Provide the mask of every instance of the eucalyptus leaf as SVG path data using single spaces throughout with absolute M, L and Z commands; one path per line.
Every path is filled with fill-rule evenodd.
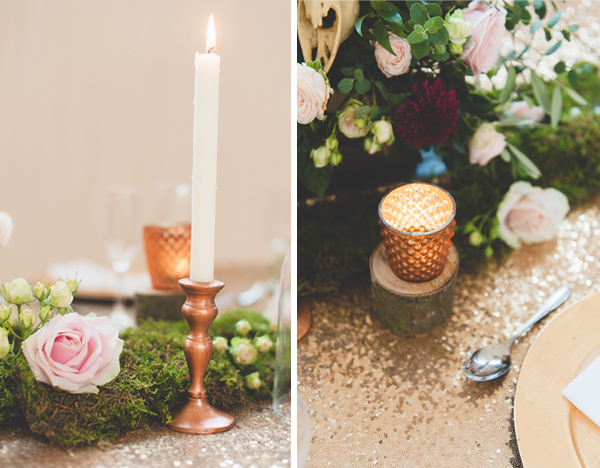
M 354 70 L 354 78 L 356 78 L 356 80 L 360 81 L 364 79 L 364 74 L 362 69 L 358 68 Z
M 564 61 L 560 61 L 555 65 L 554 70 L 557 74 L 561 74 L 565 72 L 566 70 L 566 65 Z
M 428 17 L 427 9 L 423 5 L 419 3 L 414 3 L 410 8 L 410 15 L 412 20 L 417 24 L 423 25 L 427 21 Z
M 557 129 L 559 124 L 562 111 L 562 96 L 561 89 L 557 85 L 553 91 L 552 98 L 550 118 L 551 116 L 551 128 Z
M 428 55 L 428 54 L 430 50 L 430 42 L 427 40 L 424 41 L 419 43 L 411 44 L 411 53 L 414 58 L 418 60 Z
M 370 3 L 374 10 L 376 10 L 376 11 L 385 9 L 386 5 L 386 1 L 384 0 L 371 0 Z
M 574 90 L 572 88 L 566 87 L 565 86 L 565 91 L 569 96 L 572 99 L 578 104 L 584 106 L 588 105 L 588 101 L 582 96 Z
M 563 11 L 564 10 L 559 10 L 561 11 L 556 12 L 548 21 L 546 24 L 547 27 L 550 28 L 554 27 L 559 21 L 562 15 Z
M 573 24 L 575 25 L 572 25 L 568 26 L 569 31 L 573 32 L 572 33 L 576 32 L 579 28 L 579 25 Z
M 541 20 L 542 19 L 544 18 L 547 12 L 546 3 L 542 0 L 534 0 L 534 10 Z
M 508 101 L 511 94 L 515 87 L 516 77 L 516 70 L 514 66 L 509 66 L 507 73 L 507 77 L 505 86 L 501 92 L 499 98 L 500 103 L 503 104 Z
M 432 54 L 431 57 L 435 60 L 441 62 L 447 61 L 450 56 L 448 52 L 445 52 L 441 54 Z
M 538 179 L 541 175 L 541 171 L 537 167 L 528 157 L 512 144 L 508 143 L 507 142 L 507 146 L 518 161 L 521 167 L 525 172 L 529 176 L 534 179 Z
M 539 19 L 532 23 L 530 30 L 530 33 L 533 34 L 538 30 L 539 30 L 542 25 L 542 23 L 541 19 Z
M 550 114 L 550 100 L 548 92 L 545 84 L 541 78 L 536 74 L 534 70 L 531 70 L 531 83 L 533 88 L 534 94 L 539 104 L 544 109 L 547 114 Z
M 360 81 L 356 80 L 354 83 L 354 88 L 356 92 L 360 94 L 364 94 L 370 91 L 371 87 L 371 84 L 369 80 L 365 79 Z
M 412 31 L 407 38 L 407 41 L 412 45 L 421 43 L 426 40 L 423 36 L 415 31 Z
M 429 41 L 435 44 L 437 44 L 444 45 L 448 43 L 449 37 L 448 31 L 447 31 L 445 27 L 442 27 L 438 32 L 434 33 L 429 33 L 428 36 Z
M 354 112 L 354 116 L 357 118 L 363 118 L 367 117 L 370 113 L 372 109 L 370 106 L 361 106 Z
M 430 17 L 436 16 L 439 17 L 442 15 L 442 11 L 441 7 L 437 4 L 433 3 L 426 3 L 425 6 L 426 10 Z
M 570 41 L 571 39 L 571 32 L 568 30 L 561 30 L 561 32 L 566 41 Z
M 506 126 L 520 126 L 531 125 L 535 123 L 535 121 L 529 118 L 523 117 L 514 116 L 510 116 L 501 119 L 497 122 L 501 125 Z
M 338 90 L 342 93 L 347 93 L 351 91 L 354 85 L 354 79 L 352 78 L 343 78 L 338 84 Z
M 552 34 L 550 29 L 549 28 L 545 28 L 544 30 L 546 39 L 547 41 L 551 41 L 552 39 Z
M 561 46 L 562 42 L 563 41 L 558 41 L 545 53 L 546 56 L 550 55 L 556 51 Z

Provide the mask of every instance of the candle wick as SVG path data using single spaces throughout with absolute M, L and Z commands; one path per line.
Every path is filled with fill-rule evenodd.
M 207 54 L 210 54 L 214 52 L 215 48 L 214 46 L 210 48 L 209 48 L 207 52 L 209 53 Z

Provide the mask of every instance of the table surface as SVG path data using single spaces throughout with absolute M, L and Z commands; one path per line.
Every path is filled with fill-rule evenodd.
M 600 207 L 592 206 L 574 210 L 561 225 L 557 239 L 514 251 L 506 262 L 472 273 L 459 273 L 453 313 L 448 322 L 429 334 L 413 338 L 401 338 L 384 329 L 371 314 L 371 296 L 368 282 L 312 303 L 313 324 L 308 336 L 298 343 L 298 390 L 307 407 L 312 434 L 309 452 L 304 468 L 353 466 L 414 467 L 511 467 L 512 449 L 507 445 L 511 436 L 509 429 L 516 385 L 521 364 L 529 347 L 549 320 L 572 305 L 600 291 Z M 465 377 L 462 368 L 464 360 L 479 347 L 503 341 L 514 333 L 555 289 L 564 284 L 573 285 L 573 293 L 566 303 L 518 341 L 512 351 L 513 367 L 505 377 L 489 382 L 473 382 Z
M 50 468 L 91 467 L 95 468 L 142 467 L 180 467 L 287 468 L 291 466 L 291 425 L 274 413 L 269 402 L 261 405 L 251 404 L 237 407 L 231 412 L 236 419 L 236 425 L 227 432 L 208 435 L 192 435 L 173 432 L 158 424 L 132 432 L 117 443 L 107 443 L 85 448 L 66 450 L 49 444 L 43 438 L 35 436 L 25 427 L 10 427 L 0 425 L 0 467 L 5 468 Z M 266 280 L 273 272 L 273 268 L 256 270 L 221 271 L 219 277 L 226 281 L 227 291 L 235 294 L 248 288 L 257 280 Z M 75 301 L 73 305 L 75 311 L 84 315 L 91 311 L 101 315 L 108 315 L 111 310 L 111 302 L 85 301 Z M 267 297 L 251 307 L 257 310 L 272 309 L 272 298 Z M 134 317 L 133 306 L 127 310 Z M 235 308 L 235 304 L 229 304 L 229 308 Z

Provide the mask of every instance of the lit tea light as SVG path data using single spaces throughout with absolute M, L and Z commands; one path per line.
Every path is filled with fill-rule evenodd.
M 454 200 L 448 192 L 432 184 L 414 183 L 401 186 L 388 193 L 382 200 L 379 206 L 379 214 L 387 261 L 394 274 L 405 281 L 420 282 L 428 281 L 440 275 L 444 269 L 451 244 L 451 238 L 454 234 L 453 228 L 456 208 Z

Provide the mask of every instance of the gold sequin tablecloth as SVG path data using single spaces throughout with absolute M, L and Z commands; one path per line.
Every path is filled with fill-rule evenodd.
M 386 331 L 370 314 L 371 305 L 370 286 L 367 282 L 312 303 L 313 325 L 307 337 L 298 343 L 298 390 L 307 407 L 312 433 L 306 468 L 371 466 L 417 468 L 513 467 L 509 428 L 519 370 L 528 349 L 544 326 L 557 314 L 583 299 L 600 292 L 600 206 L 575 209 L 561 225 L 556 240 L 515 250 L 505 263 L 472 273 L 460 272 L 452 317 L 442 326 L 428 335 L 405 339 Z M 567 302 L 518 341 L 512 351 L 513 363 L 511 371 L 504 377 L 492 382 L 472 382 L 464 376 L 462 366 L 465 359 L 478 347 L 502 341 L 509 337 L 528 319 L 551 292 L 563 284 L 573 285 L 573 293 Z

